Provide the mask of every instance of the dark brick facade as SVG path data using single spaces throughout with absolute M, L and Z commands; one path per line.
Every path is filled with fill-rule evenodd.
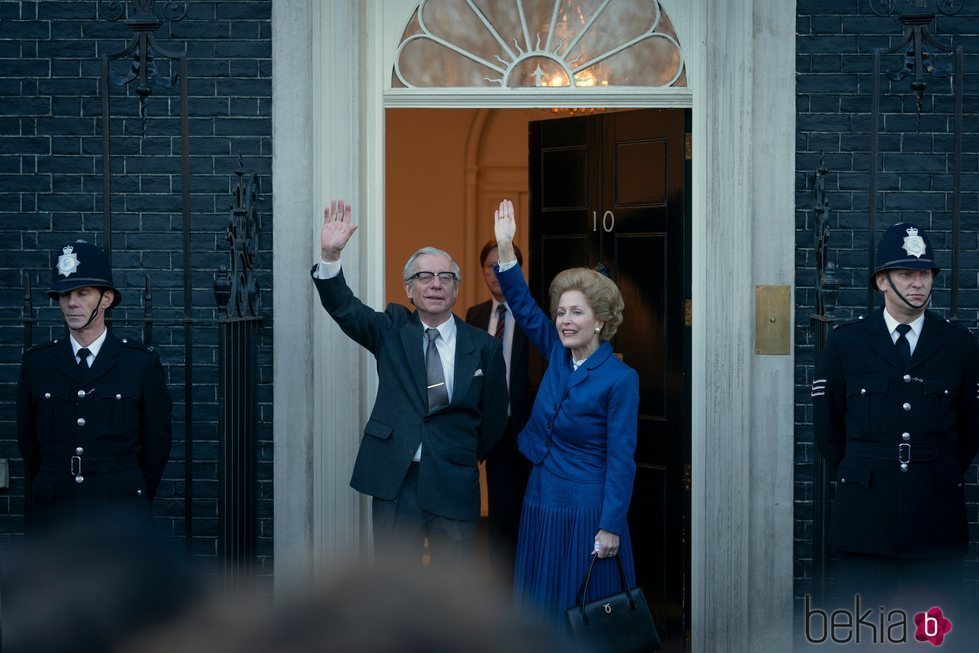
M 155 87 L 148 102 L 144 136 L 134 88 L 111 87 L 112 243 L 103 242 L 101 103 L 99 92 L 100 55 L 122 50 L 130 35 L 124 23 L 97 20 L 96 2 L 62 1 L 38 2 L 12 0 L 0 3 L 0 304 L 0 457 L 10 461 L 11 488 L 0 490 L 0 548 L 19 547 L 23 506 L 23 468 L 15 442 L 14 397 L 24 331 L 18 317 L 24 299 L 22 272 L 29 272 L 34 285 L 35 343 L 62 335 L 60 312 L 46 297 L 50 251 L 78 237 L 112 248 L 116 282 L 125 300 L 112 316 L 116 333 L 140 337 L 144 278 L 152 274 L 156 342 L 166 369 L 175 406 L 174 450 L 156 504 L 159 527 L 174 539 L 183 537 L 184 523 L 183 289 L 179 103 L 176 89 Z M 193 553 L 205 558 L 217 556 L 217 369 L 218 351 L 212 283 L 215 269 L 229 260 L 225 232 L 239 154 L 247 171 L 259 174 L 261 226 L 258 280 L 262 293 L 262 325 L 259 348 L 258 545 L 259 564 L 265 574 L 271 574 L 272 547 L 271 78 L 271 0 L 192 1 L 186 18 L 155 33 L 162 47 L 188 51 L 190 102 L 190 188 L 191 192 L 194 367 Z M 161 57 L 156 63 L 165 78 L 177 70 Z M 120 61 L 111 68 L 114 75 L 126 74 L 130 62 Z
M 927 228 L 945 270 L 936 283 L 932 308 L 945 316 L 949 315 L 952 211 L 953 94 L 950 79 L 930 78 L 918 121 L 917 100 L 910 87 L 911 77 L 893 83 L 882 75 L 877 207 L 877 236 L 868 234 L 873 66 L 874 48 L 888 48 L 901 41 L 903 28 L 897 16 L 881 17 L 872 14 L 868 0 L 797 0 L 796 312 L 795 505 L 795 594 L 798 606 L 813 586 L 813 456 L 810 387 L 817 343 L 811 317 L 815 313 L 814 188 L 815 170 L 823 163 L 829 171 L 826 179 L 831 215 L 828 260 L 838 263 L 842 283 L 837 314 L 846 317 L 866 314 L 869 245 L 886 226 L 901 221 L 915 222 Z M 976 127 L 979 114 L 979 16 L 970 2 L 957 17 L 937 16 L 930 29 L 940 40 L 963 46 L 965 54 L 964 117 L 962 171 L 962 221 L 958 319 L 976 332 L 979 305 L 977 235 L 977 190 L 979 186 L 979 144 Z M 975 464 L 967 475 L 967 495 L 972 545 L 967 558 L 971 578 L 979 577 L 979 489 Z M 899 70 L 905 63 L 902 55 L 882 57 L 881 71 Z M 954 69 L 954 57 L 937 57 L 937 65 Z M 908 516 L 913 521 L 925 516 Z

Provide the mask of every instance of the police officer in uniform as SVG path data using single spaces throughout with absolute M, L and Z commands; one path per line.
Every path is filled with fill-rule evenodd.
M 79 240 L 57 252 L 49 296 L 58 301 L 68 328 L 68 336 L 32 348 L 23 355 L 17 398 L 17 429 L 19 446 L 31 484 L 27 526 L 31 535 L 72 520 L 82 520 L 103 509 L 115 511 L 136 526 L 147 527 L 152 519 L 151 503 L 169 457 L 171 445 L 171 400 L 158 354 L 134 340 L 116 338 L 105 326 L 105 312 L 120 303 L 107 257 L 92 244 Z
M 979 447 L 979 349 L 971 332 L 927 310 L 938 266 L 927 233 L 913 224 L 901 223 L 888 228 L 879 240 L 876 267 L 869 282 L 884 295 L 884 307 L 868 318 L 842 323 L 833 330 L 816 366 L 812 388 L 816 442 L 838 484 L 831 515 L 830 540 L 837 556 L 838 601 L 851 604 L 858 593 L 865 607 L 927 609 L 932 605 L 954 605 L 960 598 L 963 559 L 969 540 L 963 478 Z

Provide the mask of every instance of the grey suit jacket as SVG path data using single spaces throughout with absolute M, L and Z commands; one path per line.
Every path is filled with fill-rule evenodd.
M 423 445 L 418 478 L 418 504 L 423 510 L 451 519 L 474 520 L 479 517 L 479 478 L 477 465 L 502 434 L 506 425 L 508 399 L 504 361 L 498 340 L 455 317 L 457 332 L 452 400 L 448 406 L 433 413 L 428 412 L 422 325 L 417 314 L 400 305 L 390 304 L 383 313 L 372 310 L 357 299 L 346 284 L 342 273 L 329 280 L 313 278 L 323 306 L 344 332 L 376 357 L 379 382 L 378 396 L 365 429 L 351 479 L 351 487 L 365 494 L 389 500 L 397 496 L 419 444 Z

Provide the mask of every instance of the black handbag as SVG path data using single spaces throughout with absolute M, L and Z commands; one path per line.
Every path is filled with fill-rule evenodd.
M 584 603 L 590 578 L 598 557 L 593 555 L 582 585 L 577 594 L 576 604 L 565 611 L 568 627 L 573 637 L 585 653 L 645 653 L 662 649 L 662 644 L 641 588 L 628 589 L 624 568 L 619 556 L 612 556 L 617 563 L 623 591 L 601 599 Z

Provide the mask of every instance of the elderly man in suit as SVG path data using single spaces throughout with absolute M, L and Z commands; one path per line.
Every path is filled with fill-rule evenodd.
M 969 534 L 963 477 L 979 447 L 979 347 L 968 329 L 947 321 L 927 309 L 934 279 L 939 270 L 928 235 L 916 225 L 901 223 L 887 228 L 878 245 L 877 264 L 869 283 L 883 294 L 884 307 L 871 316 L 838 325 L 831 334 L 817 364 L 812 387 L 816 443 L 827 460 L 838 485 L 831 516 L 830 539 L 838 558 L 839 602 L 852 605 L 858 595 L 866 608 L 928 609 L 931 605 L 955 606 L 961 593 L 962 559 L 967 550 Z
M 502 435 L 507 419 L 506 371 L 499 341 L 451 314 L 461 280 L 458 267 L 447 253 L 427 246 L 411 255 L 404 269 L 404 290 L 415 311 L 394 303 L 379 313 L 361 303 L 345 283 L 339 257 L 357 227 L 351 224 L 351 208 L 339 200 L 325 210 L 320 242 L 322 259 L 311 271 L 322 304 L 343 331 L 376 357 L 379 381 L 378 396 L 366 426 L 350 482 L 353 488 L 372 497 L 375 547 L 420 545 L 427 536 L 432 560 L 471 554 L 479 512 L 478 463 Z
M 466 313 L 466 322 L 487 331 L 501 342 L 506 367 L 510 402 L 509 418 L 506 429 L 500 440 L 488 453 L 485 466 L 488 494 L 488 524 L 491 538 L 498 555 L 511 566 L 515 555 L 521 508 L 530 468 L 529 463 L 518 451 L 516 436 L 527 422 L 533 398 L 528 371 L 529 353 L 530 349 L 528 338 L 516 323 L 503 295 L 494 268 L 500 258 L 496 240 L 489 240 L 480 251 L 480 264 L 484 281 L 491 294 L 491 299 L 471 307 Z M 522 252 L 514 245 L 518 263 L 522 264 Z
M 68 336 L 33 347 L 24 354 L 17 394 L 17 438 L 31 485 L 28 531 L 33 532 L 67 524 L 66 520 L 91 518 L 95 510 L 110 510 L 134 526 L 148 528 L 152 521 L 151 503 L 170 455 L 172 402 L 157 352 L 133 340 L 116 338 L 105 326 L 105 312 L 120 303 L 121 295 L 113 283 L 108 258 L 92 244 L 79 240 L 57 251 L 49 296 L 59 302 L 68 330 Z

